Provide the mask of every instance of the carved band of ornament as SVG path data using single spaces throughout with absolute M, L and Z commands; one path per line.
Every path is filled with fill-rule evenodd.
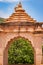
M 23 21 L 19 22 L 20 21 L 16 22 L 13 22 L 12 20 L 12 22 L 0 23 L 0 26 L 9 26 L 7 25 L 11 26 L 16 25 L 18 26 L 22 24 L 24 27 L 24 25 L 27 26 L 27 25 L 30 26 L 28 25 L 33 26 L 42 26 L 43 28 L 43 23 L 39 23 L 27 22 L 21 22 Z
M 26 30 L 25 29 L 17 30 L 13 29 L 15 30 L 8 30 L 10 29 L 6 30 L 8 29 L 4 30 L 2 30 L 4 29 L 0 30 L 0 32 L 18 32 L 16 33 L 20 32 L 18 33 L 23 32 L 25 33 L 26 32 L 38 33 L 36 32 L 40 33 L 43 33 L 43 29 L 42 31 L 30 29 Z
M 2 23 L 0 24 L 0 31 L 2 32 L 3 31 L 5 32 L 6 31 L 6 32 L 11 32 L 12 30 L 14 33 L 15 31 L 13 31 L 13 29 L 15 30 L 16 29 L 16 33 L 17 31 L 25 32 L 25 31 L 28 31 L 28 32 L 35 32 L 36 31 L 37 32 L 37 31 L 40 31 L 43 32 L 43 23 L 30 23 L 30 22 L 25 22 L 25 23 L 24 22 L 14 22 L 14 23 Z M 16 29 L 16 26 L 18 26 L 18 30 Z M 13 29 L 12 29 L 12 26 L 13 26 Z M 23 29 L 21 30 L 21 28 Z M 24 26 L 24 27 L 23 27 Z M 26 26 L 27 26 L 27 27 Z M 22 27 L 23 27 L 23 28 Z

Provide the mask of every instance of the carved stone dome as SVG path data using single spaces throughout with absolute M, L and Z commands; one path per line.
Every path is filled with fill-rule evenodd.
M 36 22 L 36 19 L 35 21 L 32 17 L 31 19 L 31 16 L 28 15 L 22 7 L 22 5 L 20 1 L 19 4 L 15 7 L 15 11 L 7 20 L 6 18 L 6 22 Z

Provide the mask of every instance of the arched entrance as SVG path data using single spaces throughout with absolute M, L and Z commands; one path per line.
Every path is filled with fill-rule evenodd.
M 29 41 L 27 38 L 24 38 L 24 37 L 16 37 L 10 40 L 7 45 L 4 51 L 4 65 L 8 65 L 8 50 L 9 50 L 9 48 L 13 41 L 14 42 L 14 40 L 16 40 L 18 39 L 21 38 L 25 40 L 28 42 L 32 49 L 31 49 L 34 52 L 34 59 L 33 59 L 31 61 L 34 60 L 33 62 L 35 64 L 35 50 L 32 44 L 31 41 Z M 30 64 L 33 64 L 30 62 Z M 26 64 L 29 64 L 29 63 L 26 63 Z M 33 54 L 32 52 L 31 54 Z M 28 48 L 29 49 L 29 48 Z M 31 55 L 30 55 L 31 56 Z M 18 63 L 19 63 L 19 62 Z M 23 63 L 22 63 L 23 64 Z M 24 63 L 25 64 L 25 63 Z
M 22 33 L 17 34 L 19 33 L 0 33 L 0 45 L 1 43 L 0 50 L 0 65 L 8 65 L 8 52 L 7 54 L 8 50 L 8 49 L 12 41 L 17 38 L 20 37 L 27 39 L 32 42 L 31 43 L 31 44 L 35 51 L 34 54 L 34 65 L 41 65 L 42 57 L 42 44 L 41 46 L 42 40 L 42 35 L 29 33 L 25 32 L 27 33 L 24 32 Z M 1 42 L 1 40 L 2 40 L 2 41 Z
M 8 49 L 8 63 L 9 65 L 16 64 L 34 64 L 34 50 L 31 44 L 31 42 L 25 39 L 20 37 L 21 38 L 17 38 L 17 39 L 12 41 Z

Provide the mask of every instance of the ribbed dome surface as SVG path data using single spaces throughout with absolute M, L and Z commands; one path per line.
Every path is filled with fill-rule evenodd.
M 36 20 L 35 20 L 28 15 L 22 7 L 22 5 L 20 1 L 19 3 L 15 8 L 15 13 L 13 13 L 7 20 L 6 18 L 6 22 L 36 22 Z

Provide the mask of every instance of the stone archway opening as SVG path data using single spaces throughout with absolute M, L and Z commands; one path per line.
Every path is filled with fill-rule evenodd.
M 33 64 L 35 62 L 34 59 L 36 58 L 34 56 L 35 53 L 34 52 L 35 52 L 33 46 L 32 46 L 31 41 L 29 41 L 29 40 L 21 37 L 18 37 L 11 40 L 11 41 L 8 42 L 6 49 L 5 48 L 4 57 L 5 59 L 4 59 L 4 65 L 7 65 L 10 64 L 11 65 L 11 64 Z M 17 45 L 17 46 L 14 45 Z M 13 48 L 16 47 L 16 48 Z M 24 52 L 24 55 L 23 55 Z M 23 47 L 25 47 L 23 48 Z M 14 52 L 12 53 L 12 52 Z M 24 56 L 22 57 L 22 56 Z M 13 47 L 12 46 L 13 46 Z M 18 47 L 17 47 L 18 46 Z M 23 48 L 23 49 L 22 48 Z M 24 49 L 25 48 L 25 49 Z M 21 54 L 21 55 L 20 54 Z M 13 55 L 13 56 L 12 56 Z M 15 57 L 14 57 L 15 56 Z M 20 57 L 20 58 L 19 57 Z

